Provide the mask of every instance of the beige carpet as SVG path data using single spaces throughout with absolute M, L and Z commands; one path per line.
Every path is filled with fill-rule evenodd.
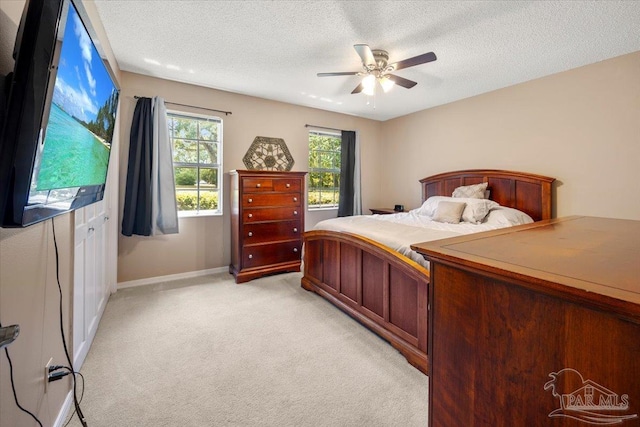
M 407 363 L 405 359 L 387 343 L 315 294 L 301 289 L 299 272 L 259 279 L 237 286 L 228 273 L 121 290 L 111 297 L 82 370 L 87 382 L 82 408 L 89 426 L 404 426 L 427 426 L 428 378 Z M 70 426 L 80 426 L 75 416 Z

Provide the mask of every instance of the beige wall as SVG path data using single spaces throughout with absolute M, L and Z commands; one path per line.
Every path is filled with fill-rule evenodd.
M 0 229 L 0 316 L 3 326 L 19 323 L 21 330 L 18 339 L 8 347 L 13 364 L 15 384 L 21 405 L 36 414 L 45 425 L 52 425 L 70 388 L 69 378 L 49 385 L 48 392 L 44 394 L 44 367 L 51 356 L 57 364 L 67 365 L 60 337 L 59 312 L 59 296 L 55 274 L 55 254 L 53 247 L 52 226 L 50 220 L 24 229 Z M 67 214 L 55 219 L 56 233 L 60 256 L 60 279 L 62 287 L 66 338 L 69 345 L 71 336 L 69 320 L 71 316 L 72 239 L 72 214 Z M 19 411 L 14 402 L 9 375 L 9 367 L 3 350 L 0 356 L 0 425 L 31 425 L 28 416 Z
M 232 115 L 222 116 L 224 133 L 224 190 L 228 189 L 228 171 L 235 169 L 244 169 L 242 158 L 256 136 L 278 137 L 284 139 L 295 161 L 293 170 L 306 171 L 308 167 L 308 131 L 305 124 L 358 131 L 362 148 L 363 202 L 364 209 L 381 203 L 379 190 L 381 183 L 379 149 L 381 122 L 242 95 L 149 77 L 131 73 L 123 73 L 120 117 L 121 123 L 120 179 L 121 203 L 124 199 L 130 130 L 135 103 L 134 96 L 162 96 L 166 101 L 222 110 L 231 111 Z M 176 235 L 153 237 L 119 237 L 118 283 L 121 282 L 228 266 L 230 259 L 230 236 L 229 210 L 226 192 L 224 198 L 224 215 L 215 217 L 180 218 L 180 233 Z M 307 229 L 321 219 L 337 215 L 336 210 L 325 212 L 306 212 Z M 204 111 L 180 107 L 180 111 L 208 114 Z M 176 106 L 168 105 L 169 108 L 179 110 Z
M 470 168 L 487 168 L 519 170 L 555 177 L 556 216 L 579 215 L 602 216 L 640 220 L 640 52 L 626 55 L 423 111 L 385 122 L 382 127 L 383 139 L 381 146 L 387 166 L 384 170 L 398 172 L 385 174 L 381 194 L 386 197 L 383 204 L 402 203 L 413 208 L 420 203 L 420 188 L 417 182 L 422 177 L 446 171 Z
M 13 364 L 16 390 L 21 405 L 35 414 L 45 426 L 53 425 L 71 388 L 70 377 L 50 384 L 45 394 L 44 381 L 44 366 L 52 356 L 55 364 L 67 364 L 60 335 L 59 312 L 60 298 L 56 280 L 56 267 L 52 228 L 52 220 L 22 229 L 0 229 L 0 319 L 3 325 L 18 323 L 21 329 L 18 339 L 8 347 Z M 64 326 L 69 352 L 73 349 L 71 324 L 72 312 L 74 214 L 65 214 L 54 219 L 59 254 Z M 10 1 L 0 1 L 0 74 L 5 74 L 13 70 L 12 51 L 18 25 L 25 1 Z M 20 411 L 14 402 L 6 357 L 3 350 L 0 354 L 0 426 L 15 426 L 36 425 L 29 416 Z M 113 57 L 93 3 L 85 2 L 85 8 L 113 64 Z M 120 72 L 114 64 L 114 70 L 117 76 Z
M 469 168 L 490 168 L 526 171 L 554 177 L 555 216 L 588 215 L 640 219 L 640 170 L 637 166 L 640 152 L 640 52 L 638 52 L 510 87 L 384 122 L 377 122 L 127 73 L 123 73 L 122 138 L 121 164 L 126 165 L 128 136 L 134 105 L 133 95 L 161 96 L 170 101 L 234 111 L 232 115 L 224 118 L 224 171 L 243 167 L 241 158 L 256 135 L 284 137 L 296 161 L 295 170 L 307 170 L 307 144 L 305 123 L 359 130 L 362 142 L 364 213 L 370 207 L 403 204 L 408 208 L 417 207 L 422 199 L 418 179 L 440 172 Z M 227 206 L 224 217 L 180 219 L 181 235 L 149 238 L 120 236 L 118 282 L 226 266 L 229 261 L 229 223 Z M 307 229 L 323 217 L 312 213 L 307 215 Z M 124 188 L 126 169 L 122 166 L 120 188 Z M 615 185 L 625 185 L 629 190 L 617 191 Z

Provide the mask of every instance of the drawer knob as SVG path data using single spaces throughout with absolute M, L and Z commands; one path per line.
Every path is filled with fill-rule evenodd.
M 248 256 L 249 259 L 252 259 L 253 257 L 252 253 L 251 255 L 250 253 Z
M 294 197 L 293 200 L 295 202 L 299 201 L 298 200 L 297 197 Z
M 252 214 L 248 214 L 248 218 L 252 218 L 254 216 Z
M 294 215 L 298 215 L 298 211 L 294 211 L 293 213 Z
M 256 183 L 256 188 L 260 188 L 261 186 L 261 185 L 259 182 L 257 185 Z
M 248 234 L 249 237 L 252 237 L 253 235 L 252 231 L 251 233 L 250 231 Z
M 253 200 L 250 198 L 248 199 L 248 203 L 252 203 Z
M 294 248 L 293 251 L 293 252 L 297 253 L 298 252 L 298 248 Z
M 290 188 L 291 184 L 290 186 L 290 183 L 287 183 L 286 186 L 286 188 Z
M 297 233 L 298 231 L 297 227 L 296 229 L 295 227 L 293 230 L 294 233 Z

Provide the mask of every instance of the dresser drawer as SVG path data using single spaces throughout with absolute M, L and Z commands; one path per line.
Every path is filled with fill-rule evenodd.
M 301 237 L 302 231 L 301 222 L 298 220 L 294 221 L 279 221 L 263 223 L 255 223 L 245 224 L 243 228 L 244 244 L 250 244 L 263 243 L 265 242 L 297 239 Z
M 242 204 L 243 208 L 263 207 L 274 206 L 301 206 L 301 198 L 300 194 L 294 193 L 290 194 L 284 193 L 265 193 L 263 194 L 256 193 L 252 194 L 244 194 L 242 197 Z
M 302 212 L 300 207 L 287 207 L 283 208 L 268 208 L 246 209 L 243 210 L 241 219 L 242 223 L 248 223 L 264 221 L 291 220 L 302 218 Z
M 302 239 L 298 240 L 260 245 L 251 245 L 243 247 L 243 267 L 248 268 L 301 260 Z
M 266 192 L 273 191 L 273 179 L 271 178 L 251 177 L 253 178 L 242 178 L 242 186 L 243 192 L 259 192 L 264 191 Z
M 301 188 L 301 179 L 273 179 L 273 190 L 279 192 L 300 192 Z
M 272 191 L 279 192 L 300 192 L 302 185 L 302 181 L 298 178 L 268 178 L 255 177 L 251 178 L 243 178 L 242 182 L 243 192 L 268 192 Z

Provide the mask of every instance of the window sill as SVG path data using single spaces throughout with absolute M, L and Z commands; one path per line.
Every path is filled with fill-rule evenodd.
M 334 207 L 309 207 L 308 210 L 309 212 L 314 211 L 323 211 L 338 210 L 338 207 L 336 206 Z
M 178 218 L 186 218 L 201 217 L 222 216 L 223 214 L 222 212 L 214 211 L 179 211 L 178 214 Z

